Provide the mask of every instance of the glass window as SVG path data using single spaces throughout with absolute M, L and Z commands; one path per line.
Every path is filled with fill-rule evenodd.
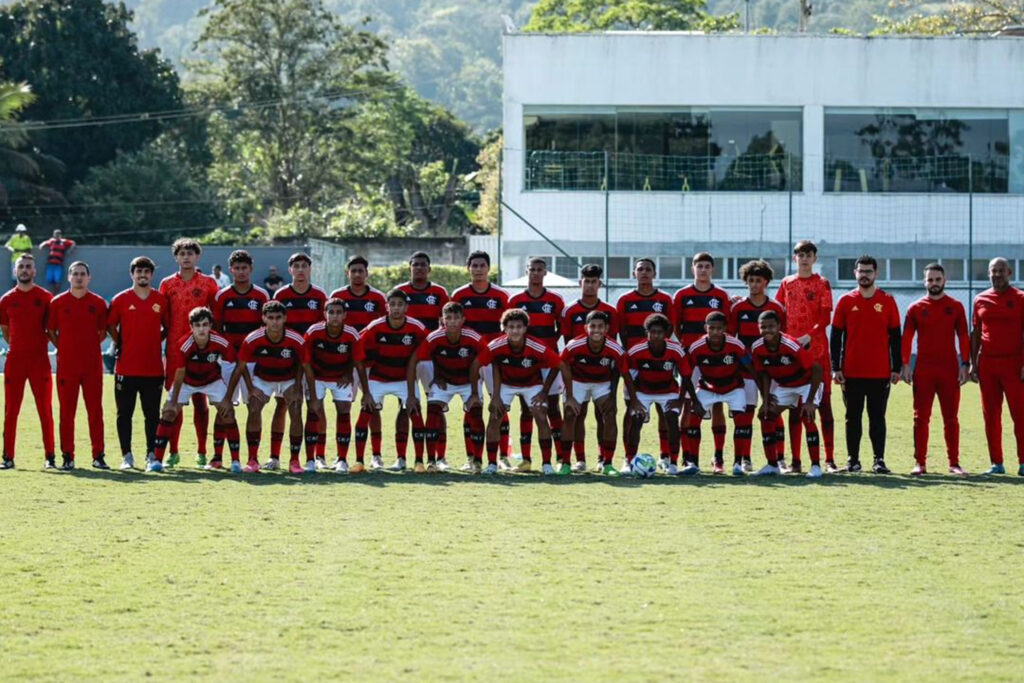
M 628 257 L 610 257 L 608 261 L 607 277 L 610 279 L 629 279 L 632 277 L 631 268 L 631 259 Z
M 961 259 L 942 259 L 941 264 L 945 271 L 947 281 L 965 281 L 964 268 L 964 261 Z
M 856 258 L 839 258 L 837 265 L 837 279 L 843 281 L 855 280 L 854 271 L 856 267 Z
M 682 279 L 683 275 L 682 260 L 678 257 L 663 257 L 659 259 L 659 277 L 663 279 L 672 280 Z
M 988 281 L 988 259 L 973 259 L 971 268 L 972 276 L 972 280 L 977 281 Z
M 786 275 L 786 269 L 788 261 L 787 259 L 777 258 L 769 258 L 764 260 L 766 260 L 772 268 L 774 275 L 774 281 L 777 283 L 781 281 Z
M 781 111 L 757 110 L 711 110 L 711 134 L 708 155 L 713 161 L 710 171 L 713 175 L 715 189 L 730 191 L 758 189 L 767 190 L 788 190 L 788 178 L 793 178 L 794 190 L 803 187 L 790 156 L 800 157 L 802 145 L 802 114 L 799 110 Z
M 604 256 L 595 256 L 586 256 L 582 257 L 582 265 L 595 264 L 599 266 L 603 269 L 605 269 Z
M 889 280 L 898 281 L 909 281 L 914 279 L 912 263 L 912 259 L 889 259 Z
M 558 256 L 555 262 L 555 273 L 561 276 L 574 280 L 578 280 L 579 276 L 579 271 L 576 259 L 563 256 Z
M 604 151 L 614 151 L 615 139 L 615 114 L 595 114 L 548 114 L 524 116 L 526 147 L 526 189 L 585 190 L 601 190 L 604 182 Z

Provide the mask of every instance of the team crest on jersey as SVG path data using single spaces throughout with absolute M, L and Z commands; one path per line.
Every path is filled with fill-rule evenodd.
M 258 310 L 259 308 L 259 303 L 255 300 L 249 300 L 247 305 L 250 310 Z
M 283 349 L 281 352 L 281 357 L 285 359 L 289 359 L 291 356 L 291 350 L 287 349 Z
M 152 310 L 157 313 L 161 312 L 161 308 L 160 304 L 156 303 L 155 302 L 152 306 Z
M 411 345 L 413 341 L 413 337 L 410 335 L 406 335 L 402 337 L 402 343 L 407 346 Z
M 667 361 L 663 363 L 663 370 L 666 371 L 670 371 L 673 369 L 673 365 L 671 361 Z
M 470 354 L 470 352 L 468 348 L 463 347 L 458 350 L 458 356 L 462 358 L 467 358 Z
M 338 344 L 337 347 L 337 353 L 342 354 L 343 354 L 347 353 L 348 349 L 348 345 L 346 344 Z
M 709 302 L 709 307 L 713 309 L 715 309 L 719 308 L 721 304 L 720 303 L 718 299 L 711 299 Z
M 726 365 L 730 365 L 734 364 L 735 360 L 733 356 L 731 354 L 723 357 L 723 363 Z
M 605 357 L 600 360 L 600 365 L 606 367 L 610 365 L 610 359 Z
M 202 290 L 196 288 L 191 291 L 191 296 L 194 298 L 199 298 L 202 294 Z
M 430 305 L 436 305 L 436 304 L 438 300 L 436 296 L 432 295 L 428 295 L 426 298 L 426 302 Z
M 524 368 L 528 368 L 532 367 L 533 363 L 532 359 L 527 358 L 522 360 L 522 367 Z
M 218 354 L 215 353 L 211 353 L 206 355 L 206 362 L 211 363 L 217 362 L 218 358 Z
M 310 310 L 317 310 L 318 308 L 318 302 L 315 300 L 311 300 L 307 302 L 307 305 Z
M 876 303 L 873 307 L 875 311 L 881 313 L 883 308 L 882 304 L 880 303 Z
M 791 364 L 791 360 L 787 357 L 783 356 L 780 360 L 780 364 L 785 366 Z
M 542 312 L 546 314 L 550 314 L 553 310 L 553 306 L 549 303 L 544 303 L 542 306 Z
M 807 291 L 805 296 L 807 301 L 813 301 L 815 298 L 815 293 L 812 291 Z
M 365 311 L 369 312 L 373 312 L 375 309 L 375 305 L 373 302 L 367 301 L 364 305 L 364 307 Z
M 658 313 L 662 312 L 664 308 L 663 304 L 659 302 L 655 302 L 652 307 L 653 310 Z
M 490 309 L 497 309 L 498 305 L 497 301 L 493 299 L 489 299 L 487 303 L 487 307 Z

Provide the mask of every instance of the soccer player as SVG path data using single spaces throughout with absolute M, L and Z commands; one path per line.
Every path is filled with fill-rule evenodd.
M 558 353 L 558 340 L 560 333 L 560 322 L 565 303 L 561 296 L 546 289 L 543 283 L 548 270 L 544 258 L 529 258 L 527 268 L 528 288 L 510 298 L 509 306 L 526 311 L 530 319 L 529 335 Z M 559 397 L 563 390 L 562 376 L 558 376 L 553 382 L 547 402 L 548 417 L 558 461 L 568 467 L 571 453 L 563 448 L 561 433 L 563 420 L 559 404 Z M 532 450 L 533 420 L 530 409 L 520 397 L 520 441 L 522 454 L 525 459 L 530 459 Z
M 92 453 L 92 467 L 99 469 L 110 469 L 105 461 L 104 426 L 102 406 L 103 382 L 103 367 L 101 343 L 107 336 L 107 305 L 104 299 L 88 290 L 92 275 L 88 264 L 77 260 L 68 269 L 69 290 L 57 296 L 50 302 L 47 318 L 47 329 L 50 340 L 57 349 L 57 390 L 60 407 L 60 444 L 64 470 L 73 469 L 75 464 L 75 420 L 80 389 L 85 402 Z
M 14 468 L 17 425 L 26 380 L 30 385 L 40 421 L 46 469 L 56 468 L 54 449 L 54 433 L 52 411 L 52 385 L 46 329 L 46 314 L 53 295 L 33 282 L 36 274 L 35 259 L 30 253 L 22 253 L 15 262 L 14 269 L 17 284 L 0 298 L 0 330 L 9 346 L 4 372 L 4 434 L 3 455 L 0 469 Z
M 170 354 L 176 356 L 173 362 L 176 369 L 157 430 L 153 461 L 147 465 L 147 471 L 158 472 L 163 470 L 163 457 L 178 414 L 194 394 L 203 394 L 216 409 L 215 429 L 226 436 L 231 458 L 231 471 L 236 474 L 242 471 L 239 459 L 240 437 L 231 399 L 225 377 L 233 376 L 236 358 L 234 350 L 226 338 L 213 332 L 213 313 L 208 307 L 197 307 L 189 313 L 190 333 L 170 346 Z M 203 467 L 210 470 L 223 469 L 222 457 L 216 455 Z
M 698 388 L 695 395 L 692 408 L 687 417 L 684 444 L 684 466 L 679 474 L 694 475 L 699 473 L 699 452 L 701 437 L 701 420 L 710 418 L 713 406 L 720 403 L 728 406 L 734 422 L 734 450 L 739 458 L 749 458 L 752 432 L 753 411 L 748 410 L 742 365 L 749 362 L 747 349 L 740 340 L 726 333 L 727 317 L 722 311 L 708 314 L 705 325 L 706 334 L 691 345 L 687 352 L 690 365 L 693 369 L 693 380 Z M 738 472 L 734 467 L 734 474 L 743 474 L 742 467 Z
M 598 264 L 587 264 L 582 267 L 580 280 L 581 296 L 574 302 L 566 307 L 563 311 L 560 327 L 565 345 L 577 337 L 586 335 L 586 318 L 591 311 L 599 310 L 608 314 L 610 321 L 605 335 L 614 340 L 618 338 L 619 332 L 616 307 L 601 300 L 599 294 L 602 283 L 603 269 Z M 577 462 L 572 466 L 574 472 L 586 472 L 585 437 L 585 421 L 589 403 L 582 405 L 582 411 L 575 421 L 575 433 L 572 438 Z M 598 443 L 603 442 L 603 422 L 596 416 Z M 598 470 L 603 471 L 604 465 L 599 462 Z
M 323 401 L 329 391 L 337 410 L 336 423 L 337 458 L 333 469 L 342 475 L 349 472 L 347 460 L 352 428 L 350 416 L 351 405 L 355 398 L 355 377 L 367 395 L 367 378 L 363 362 L 365 357 L 360 335 L 354 328 L 345 324 L 346 316 L 345 304 L 341 299 L 331 298 L 325 304 L 326 320 L 309 327 L 304 337 L 306 363 L 315 383 L 306 425 L 307 471 L 317 469 L 312 449 L 325 441 L 326 431 L 319 426 L 326 417 Z
M 471 381 L 471 377 L 478 378 L 480 366 L 487 364 L 489 354 L 481 336 L 465 326 L 464 308 L 457 302 L 447 302 L 442 311 L 443 327 L 430 333 L 411 358 L 407 375 L 409 411 L 411 415 L 419 414 L 421 409 L 414 387 L 418 372 L 418 364 L 430 361 L 433 365 L 431 381 L 427 388 L 427 418 L 426 423 L 427 471 L 445 471 L 449 469 L 444 452 L 439 449 L 440 440 L 437 433 L 445 428 L 443 416 L 454 396 L 461 396 L 464 410 L 463 429 L 467 458 L 474 463 L 482 460 L 484 437 L 482 406 L 468 407 L 470 397 L 476 392 L 479 396 L 479 380 Z
M 411 358 L 420 344 L 426 339 L 426 329 L 422 323 L 407 316 L 408 297 L 404 291 L 394 288 L 387 294 L 387 315 L 376 320 L 364 329 L 362 337 L 367 361 L 370 365 L 368 388 L 374 409 L 380 411 L 387 396 L 394 396 L 399 402 L 395 439 L 397 459 L 388 470 L 398 472 L 405 471 L 409 428 L 407 371 Z M 425 471 L 423 460 L 425 444 L 422 439 L 414 439 L 415 472 Z M 383 468 L 383 459 L 379 451 L 372 455 L 371 469 L 378 470 Z M 415 430 L 423 432 L 422 419 L 418 414 L 413 424 Z M 419 398 L 419 388 L 414 386 L 413 397 Z M 353 471 L 362 471 L 361 459 L 357 464 Z
M 349 284 L 331 293 L 330 298 L 338 298 L 345 302 L 346 310 L 346 323 L 361 333 L 369 323 L 386 314 L 386 299 L 385 294 L 367 283 L 369 272 L 368 261 L 363 257 L 357 255 L 349 258 L 346 267 L 346 274 Z M 380 414 L 371 410 L 361 410 L 356 422 L 355 437 L 357 463 L 352 472 L 362 471 L 368 434 L 371 442 L 371 449 L 374 454 L 381 454 L 382 443 Z
M 675 320 L 672 297 L 654 286 L 656 267 L 654 261 L 649 258 L 642 258 L 635 261 L 633 273 L 636 284 L 635 289 L 620 296 L 616 305 L 616 313 L 619 325 L 619 338 L 624 349 L 629 349 L 646 338 L 644 327 L 647 317 L 654 313 L 665 314 L 671 321 Z M 659 436 L 661 443 L 660 466 L 663 471 L 675 471 L 677 462 L 672 462 L 666 422 L 659 405 Z M 623 423 L 623 438 L 630 433 L 632 417 L 631 411 L 627 410 L 624 414 Z M 626 444 L 626 458 L 631 461 L 633 455 Z
M 488 345 L 492 371 L 493 390 L 491 394 L 490 415 L 486 430 L 488 464 L 484 474 L 497 473 L 497 461 L 502 422 L 517 395 L 526 399 L 537 425 L 542 457 L 542 474 L 549 475 L 556 473 L 551 464 L 552 445 L 546 402 L 556 374 L 550 372 L 544 380 L 542 370 L 560 370 L 561 361 L 558 355 L 548 346 L 528 336 L 529 315 L 520 309 L 512 308 L 502 314 L 500 324 L 504 333 Z M 524 457 L 516 472 L 531 472 L 531 460 Z M 481 402 L 474 386 L 474 393 L 470 400 L 471 409 Z
M 765 311 L 774 311 L 783 330 L 785 329 L 786 315 L 784 307 L 767 296 L 766 290 L 775 272 L 765 260 L 752 260 L 740 267 L 739 275 L 748 288 L 748 297 L 734 300 L 730 304 L 728 332 L 740 340 L 750 352 L 753 345 L 762 335 L 759 325 L 759 316 Z M 752 367 L 743 366 L 744 386 L 747 399 L 747 412 L 737 423 L 738 428 L 747 429 L 749 425 L 743 424 L 750 417 L 751 439 L 753 419 L 759 396 L 759 385 Z M 762 434 L 766 457 L 769 462 L 776 462 L 785 470 L 785 464 L 781 457 L 783 444 L 778 440 L 777 430 L 782 428 L 781 419 L 776 415 L 780 422 L 771 431 L 773 438 L 770 442 Z M 734 463 L 734 475 L 752 471 L 750 457 Z M 793 461 L 793 472 L 801 472 L 799 459 Z
M 925 266 L 924 277 L 927 294 L 908 307 L 902 335 L 902 379 L 912 386 L 914 405 L 914 449 L 915 465 L 910 474 L 916 476 L 926 473 L 926 462 L 931 412 L 937 394 L 943 420 L 944 432 L 950 473 L 960 476 L 967 476 L 959 463 L 959 431 L 958 414 L 961 386 L 969 379 L 970 345 L 965 310 L 960 302 L 944 293 L 945 279 L 943 267 L 935 262 Z M 912 370 L 910 365 L 912 346 L 917 335 L 917 358 Z M 954 343 L 959 343 L 959 357 Z
M 566 425 L 563 435 L 563 452 L 570 452 L 576 429 L 576 421 L 585 415 L 581 407 L 592 402 L 599 424 L 604 423 L 599 446 L 602 473 L 613 476 L 618 474 L 613 465 L 616 435 L 616 390 L 621 376 L 629 396 L 635 397 L 631 379 L 627 371 L 625 350 L 606 334 L 610 324 L 610 315 L 603 311 L 592 311 L 587 315 L 586 326 L 587 334 L 570 341 L 561 352 L 563 383 L 566 388 Z M 558 474 L 567 475 L 573 471 L 566 456 L 560 467 Z
M 190 333 L 189 316 L 195 307 L 212 307 L 219 288 L 214 279 L 199 272 L 197 266 L 202 250 L 196 239 L 179 238 L 171 245 L 172 253 L 178 265 L 178 272 L 163 279 L 158 290 L 166 298 L 169 311 L 168 343 L 173 344 Z M 207 436 L 209 424 L 209 413 L 205 394 L 197 393 L 192 395 L 193 419 L 197 437 L 197 467 L 206 467 Z M 174 468 L 179 462 L 179 440 L 182 422 L 182 414 L 179 410 L 169 442 L 170 453 L 165 466 Z M 169 389 L 177 368 L 172 364 L 178 360 L 173 354 L 168 354 L 165 381 L 165 388 Z
M 138 256 L 131 261 L 130 270 L 133 286 L 115 295 L 110 304 L 107 322 L 109 333 L 115 344 L 116 353 L 114 394 L 117 414 L 116 421 L 118 436 L 123 458 L 119 469 L 128 470 L 135 468 L 131 444 L 134 412 L 137 397 L 144 416 L 147 462 L 152 462 L 164 375 L 162 341 L 169 324 L 169 308 L 165 297 L 151 287 L 156 264 L 146 256 Z
M 713 312 L 720 312 L 728 317 L 730 310 L 730 296 L 722 289 L 713 284 L 714 266 L 715 262 L 713 256 L 707 252 L 699 252 L 692 257 L 691 266 L 694 282 L 676 292 L 673 298 L 673 308 L 677 338 L 683 348 L 687 349 L 705 334 L 706 317 Z M 726 424 L 723 404 L 716 404 L 712 409 L 712 430 L 714 445 L 713 471 L 720 474 L 724 468 L 724 446 L 726 435 Z M 688 404 L 684 403 L 681 418 L 680 429 L 683 430 L 687 421 Z
M 807 478 L 818 478 L 822 476 L 818 431 L 814 421 L 815 410 L 821 399 L 823 367 L 814 360 L 809 351 L 790 336 L 782 333 L 782 318 L 776 310 L 764 310 L 759 316 L 760 338 L 754 342 L 750 351 L 757 376 L 759 389 L 763 400 L 759 414 L 766 444 L 781 412 L 787 410 L 798 413 L 805 429 L 811 465 Z M 757 473 L 761 475 L 776 475 L 783 471 L 778 465 L 779 451 L 767 450 L 768 463 Z
M 869 433 L 874 456 L 873 472 L 884 475 L 890 472 L 885 463 L 886 421 L 885 416 L 891 384 L 898 382 L 902 365 L 900 315 L 894 298 L 876 286 L 877 262 L 873 257 L 865 255 L 857 259 L 854 272 L 859 288 L 841 296 L 837 304 L 830 337 L 833 380 L 842 387 L 846 409 L 845 426 L 849 461 L 845 470 L 851 472 L 861 472 L 859 453 L 862 430 L 862 416 L 866 403 L 869 422 Z
M 39 245 L 40 250 L 46 253 L 47 263 L 45 278 L 46 285 L 55 294 L 61 289 L 65 259 L 74 249 L 76 245 L 73 240 L 63 238 L 61 229 L 53 230 L 53 236 Z
M 465 316 L 465 325 L 479 334 L 487 345 L 501 335 L 501 320 L 504 311 L 509 308 L 510 295 L 508 291 L 489 282 L 490 264 L 490 255 L 483 251 L 473 251 L 467 258 L 467 268 L 470 278 L 470 283 L 454 290 L 450 299 L 462 304 Z M 508 467 L 509 445 L 509 420 L 507 412 L 502 414 L 500 423 L 499 444 L 502 463 Z M 493 391 L 493 368 L 485 365 L 482 369 L 482 378 L 492 401 L 497 397 Z M 465 471 L 474 471 L 474 462 L 468 462 L 461 469 Z
M 279 397 L 284 399 L 290 415 L 290 453 L 289 472 L 304 473 L 299 457 L 303 439 L 301 413 L 301 402 L 304 398 L 302 379 L 304 375 L 305 350 L 303 338 L 285 326 L 287 310 L 281 301 L 271 300 L 263 304 L 262 315 L 263 327 L 246 337 L 238 356 L 238 361 L 228 384 L 227 395 L 232 397 L 239 382 L 245 381 L 248 393 L 246 432 L 248 461 L 242 472 L 259 472 L 258 452 L 262 433 L 262 410 L 271 399 Z M 269 470 L 280 470 L 279 458 L 271 457 L 263 467 Z M 311 391 L 314 384 L 312 375 L 306 377 Z
M 971 378 L 979 383 L 980 387 L 985 430 L 991 464 L 986 474 L 1004 474 L 1002 440 L 1002 403 L 1005 396 L 1014 425 L 1019 468 L 1018 474 L 1024 477 L 1024 361 L 1022 357 L 1022 336 L 1024 332 L 1024 292 L 1010 285 L 1012 270 L 1007 259 L 994 257 L 989 263 L 988 269 L 991 288 L 978 295 L 973 302 L 971 344 Z
M 827 371 L 831 366 L 828 337 L 825 331 L 830 324 L 833 305 L 832 292 L 828 279 L 814 272 L 814 266 L 817 260 L 817 246 L 812 240 L 801 240 L 794 245 L 793 258 L 797 268 L 797 273 L 783 278 L 774 298 L 786 308 L 786 331 L 811 352 L 812 358 Z M 832 473 L 838 470 L 834 458 L 834 420 L 831 403 L 831 375 L 823 377 L 823 396 L 819 406 L 821 428 L 820 432 L 825 450 L 825 470 Z M 789 431 L 793 467 L 800 461 L 800 443 L 802 423 L 797 411 L 789 411 Z

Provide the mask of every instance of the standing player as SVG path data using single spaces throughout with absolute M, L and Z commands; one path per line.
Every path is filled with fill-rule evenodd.
M 76 246 L 73 240 L 63 238 L 61 229 L 53 230 L 53 236 L 39 245 L 39 249 L 46 254 L 47 262 L 45 279 L 46 285 L 55 294 L 59 291 L 62 285 L 64 263 L 67 257 Z
M 526 311 L 530 320 L 529 335 L 558 353 L 558 340 L 560 333 L 560 323 L 564 307 L 564 301 L 561 296 L 546 289 L 543 283 L 548 269 L 544 259 L 535 257 L 529 260 L 527 269 L 528 285 L 527 289 L 511 297 L 508 306 Z M 569 468 L 571 451 L 564 450 L 561 435 L 563 420 L 559 404 L 559 397 L 563 389 L 562 377 L 558 376 L 553 382 L 547 402 L 548 417 L 559 462 Z M 524 399 L 520 398 L 520 442 L 523 459 L 530 459 L 532 449 L 533 419 Z
M 484 432 L 482 406 L 478 405 L 471 409 L 467 405 L 474 392 L 479 395 L 479 380 L 471 383 L 470 377 L 479 377 L 479 367 L 488 363 L 488 351 L 480 335 L 464 326 L 465 319 L 463 307 L 457 302 L 449 302 L 443 307 L 442 316 L 444 327 L 430 333 L 412 356 L 407 374 L 409 413 L 415 415 L 421 412 L 415 389 L 418 365 L 425 362 L 433 363 L 431 382 L 427 388 L 427 471 L 445 471 L 449 469 L 444 452 L 439 450 L 439 431 L 445 429 L 443 415 L 455 395 L 461 396 L 464 408 L 463 431 L 468 460 L 476 462 L 482 459 Z
M 1024 332 L 1024 292 L 1010 285 L 1012 271 L 1008 261 L 1002 257 L 990 260 L 988 271 L 992 287 L 978 295 L 973 303 L 971 345 L 971 376 L 980 386 L 986 436 L 991 464 L 987 474 L 1004 474 L 1002 439 L 1002 402 L 1005 395 L 1014 427 L 1019 468 L 1018 474 L 1024 477 L 1024 361 L 1022 357 L 1022 336 Z
M 722 289 L 713 284 L 714 262 L 713 256 L 706 252 L 699 252 L 693 256 L 691 264 L 694 282 L 676 292 L 673 298 L 673 306 L 677 338 L 684 349 L 688 348 L 705 334 L 706 317 L 712 312 L 720 312 L 728 317 L 730 310 L 730 302 L 728 294 Z M 726 424 L 723 404 L 716 404 L 712 409 L 712 430 L 714 445 L 713 471 L 718 474 L 724 471 L 724 446 L 726 434 Z M 680 426 L 681 430 L 686 428 L 688 406 L 684 403 Z
M 106 469 L 102 403 L 103 385 L 103 364 L 100 344 L 107 335 L 107 305 L 103 298 L 88 290 L 92 275 L 86 262 L 77 261 L 68 268 L 69 291 L 57 296 L 50 302 L 47 319 L 47 328 L 50 340 L 57 349 L 57 391 L 60 404 L 60 423 L 59 427 L 63 465 L 62 469 L 69 470 L 75 467 L 75 420 L 80 389 L 87 409 L 93 468 Z
M 140 256 L 131 260 L 130 269 L 133 286 L 115 295 L 110 304 L 107 323 L 109 333 L 115 344 L 116 352 L 114 396 L 117 410 L 116 425 L 123 458 L 119 469 L 126 470 L 135 468 L 131 445 L 134 413 L 137 396 L 144 416 L 147 462 L 152 462 L 164 375 L 162 341 L 169 324 L 169 308 L 164 296 L 151 287 L 156 264 L 148 257 Z
M 40 421 L 46 469 L 55 469 L 54 436 L 52 409 L 52 384 L 46 330 L 46 314 L 53 295 L 33 282 L 36 274 L 35 259 L 30 253 L 22 253 L 14 263 L 14 272 L 17 284 L 0 298 L 0 330 L 9 346 L 4 373 L 4 449 L 0 469 L 14 468 L 17 425 L 26 380 L 30 385 Z
M 368 284 L 368 262 L 364 257 L 356 255 L 350 258 L 346 265 L 346 274 L 349 284 L 333 292 L 330 297 L 340 299 L 345 302 L 346 312 L 346 323 L 361 334 L 369 323 L 386 314 L 386 299 L 384 294 Z M 353 474 L 364 470 L 364 454 L 369 430 L 372 454 L 380 456 L 382 447 L 381 424 L 381 416 L 373 410 L 361 410 L 355 426 L 355 438 L 357 462 L 352 468 Z
M 199 307 L 189 313 L 190 333 L 170 347 L 170 353 L 177 356 L 174 360 L 175 372 L 157 431 L 154 460 L 148 464 L 147 471 L 162 471 L 164 453 L 177 416 L 183 405 L 187 405 L 194 394 L 203 394 L 216 409 L 215 423 L 220 425 L 214 429 L 227 436 L 231 459 L 231 472 L 236 473 L 242 472 L 239 458 L 240 436 L 225 378 L 233 375 L 236 357 L 233 349 L 226 338 L 213 332 L 213 315 L 209 308 Z M 215 455 L 204 468 L 212 470 L 222 469 L 222 457 Z
M 190 333 L 189 316 L 195 307 L 211 307 L 218 291 L 217 283 L 213 278 L 198 272 L 197 265 L 202 249 L 196 240 L 188 238 L 179 238 L 171 245 L 172 253 L 178 265 L 178 272 L 162 280 L 158 289 L 166 298 L 169 311 L 169 326 L 167 340 L 172 345 Z M 192 396 L 193 420 L 197 437 L 197 467 L 206 467 L 206 448 L 209 423 L 209 413 L 205 394 L 198 393 Z M 179 410 L 170 439 L 170 453 L 166 465 L 172 468 L 179 463 L 179 440 L 183 417 Z M 169 389 L 177 369 L 173 364 L 177 360 L 172 354 L 168 354 L 166 371 L 165 388 Z
M 814 265 L 817 260 L 817 246 L 812 240 L 801 240 L 794 246 L 793 257 L 798 272 L 783 279 L 774 298 L 786 308 L 785 330 L 800 344 L 810 350 L 812 358 L 828 371 L 831 366 L 828 337 L 825 330 L 830 326 L 833 303 L 831 287 L 827 278 L 814 272 Z M 825 469 L 829 472 L 837 472 L 834 456 L 834 421 L 831 403 L 831 375 L 823 377 L 823 396 L 819 406 L 822 438 L 825 452 Z M 798 413 L 791 411 L 789 416 L 790 444 L 794 468 L 800 459 L 800 441 L 802 425 Z
M 675 320 L 672 297 L 654 286 L 656 267 L 654 261 L 649 258 L 642 258 L 635 261 L 633 274 L 637 284 L 635 289 L 620 296 L 616 305 L 616 313 L 619 325 L 619 335 L 622 347 L 627 350 L 646 339 L 644 326 L 647 318 L 654 313 L 666 315 L 671 321 Z M 660 468 L 675 475 L 678 470 L 677 465 L 678 459 L 673 463 L 668 438 L 667 424 L 659 406 L 659 436 L 661 443 Z M 632 417 L 631 411 L 626 410 L 623 419 L 623 438 L 630 433 Z M 626 457 L 631 460 L 633 454 L 626 447 Z
M 619 332 L 615 307 L 601 300 L 599 294 L 602 283 L 603 269 L 598 264 L 587 264 L 582 267 L 580 280 L 581 296 L 574 302 L 566 307 L 563 311 L 560 327 L 565 345 L 577 337 L 586 336 L 586 319 L 590 312 L 597 310 L 605 312 L 609 317 L 607 336 L 613 340 L 618 338 Z M 576 461 L 573 467 L 574 472 L 586 472 L 585 439 L 585 420 L 589 404 L 584 404 L 580 415 L 575 421 L 575 432 L 573 439 Z M 598 442 L 603 443 L 603 422 L 596 416 Z M 599 470 L 603 470 L 603 465 L 599 464 Z
M 387 294 L 387 315 L 376 320 L 364 329 L 362 337 L 366 359 L 370 366 L 368 388 L 375 410 L 381 411 L 385 396 L 394 396 L 399 402 L 395 438 L 397 458 L 390 471 L 403 472 L 406 468 L 406 456 L 409 432 L 407 369 L 418 346 L 425 340 L 426 332 L 424 325 L 417 320 L 407 317 L 408 298 L 404 291 L 396 288 Z M 425 472 L 423 457 L 425 444 L 417 438 L 414 442 L 415 472 Z M 370 468 L 378 470 L 383 467 L 382 455 L 374 453 Z M 418 399 L 418 387 L 414 387 L 413 395 Z M 422 424 L 422 419 L 417 416 L 417 423 Z
M 310 448 L 325 442 L 326 430 L 318 427 L 326 418 L 323 400 L 329 391 L 337 410 L 336 425 L 337 460 L 334 465 L 335 471 L 342 474 L 349 473 L 347 456 L 351 439 L 350 409 L 355 397 L 355 377 L 366 395 L 367 389 L 366 373 L 363 362 L 365 357 L 359 333 L 352 327 L 345 324 L 346 314 L 344 301 L 333 297 L 325 304 L 326 320 L 310 327 L 305 334 L 305 361 L 309 366 L 305 372 L 312 375 L 315 383 L 311 398 L 310 414 L 306 424 L 307 472 L 310 470 Z M 314 420 L 316 416 L 321 416 L 321 421 Z
M 830 340 L 833 375 L 834 381 L 842 386 L 846 415 L 845 419 L 847 448 L 849 460 L 846 471 L 861 472 L 859 452 L 862 431 L 862 416 L 866 403 L 869 422 L 869 433 L 874 456 L 873 472 L 884 475 L 890 472 L 884 461 L 886 434 L 886 411 L 891 384 L 898 382 L 902 365 L 900 317 L 897 305 L 892 296 L 876 287 L 877 263 L 873 257 L 864 255 L 857 260 L 854 272 L 859 288 L 842 296 L 837 303 Z
M 764 260 L 752 260 L 740 267 L 739 275 L 748 288 L 748 297 L 731 301 L 728 330 L 730 334 L 738 338 L 750 352 L 753 345 L 761 336 L 758 317 L 765 311 L 775 311 L 783 330 L 786 322 L 785 310 L 782 305 L 767 296 L 766 291 L 774 273 L 770 265 Z M 758 382 L 752 367 L 744 366 L 743 371 L 748 411 L 737 422 L 737 429 L 743 429 L 752 440 L 752 426 L 759 394 Z M 771 441 L 763 438 L 766 458 L 771 462 L 777 462 L 785 469 L 782 457 L 782 444 L 775 435 Z M 749 457 L 734 463 L 733 474 L 741 474 L 753 470 Z M 777 430 L 782 428 L 781 418 L 776 415 L 779 422 L 771 432 L 777 435 Z M 793 471 L 801 472 L 799 460 L 793 460 Z M 751 424 L 746 424 L 748 418 Z
M 917 476 L 925 473 L 931 411 L 937 394 L 942 415 L 950 472 L 959 476 L 967 476 L 959 464 L 959 431 L 958 414 L 961 386 L 969 379 L 970 347 L 965 310 L 960 302 L 944 293 L 945 279 L 943 267 L 935 262 L 925 266 L 924 275 L 927 294 L 908 308 L 902 336 L 902 380 L 912 385 L 914 404 L 914 455 L 916 464 L 910 474 Z M 916 362 L 911 372 L 911 353 L 915 334 L 918 340 Z M 959 342 L 959 357 L 954 343 Z
M 483 251 L 473 251 L 467 258 L 467 268 L 470 278 L 470 283 L 452 291 L 451 299 L 463 305 L 465 319 L 465 326 L 478 333 L 486 345 L 501 335 L 501 320 L 504 311 L 509 308 L 510 295 L 508 291 L 489 282 L 490 265 L 490 255 Z M 502 463 L 508 467 L 509 445 L 509 420 L 507 412 L 502 414 L 499 429 L 499 444 Z M 482 377 L 492 401 L 496 398 L 493 390 L 493 367 L 486 366 L 482 368 Z M 474 463 L 469 462 L 461 468 L 465 471 L 473 471 Z

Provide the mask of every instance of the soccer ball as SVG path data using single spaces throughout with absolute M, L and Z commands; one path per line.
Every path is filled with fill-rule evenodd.
M 639 478 L 648 478 L 654 476 L 656 472 L 657 464 L 655 458 L 648 453 L 639 454 L 634 457 L 631 465 L 632 473 Z

